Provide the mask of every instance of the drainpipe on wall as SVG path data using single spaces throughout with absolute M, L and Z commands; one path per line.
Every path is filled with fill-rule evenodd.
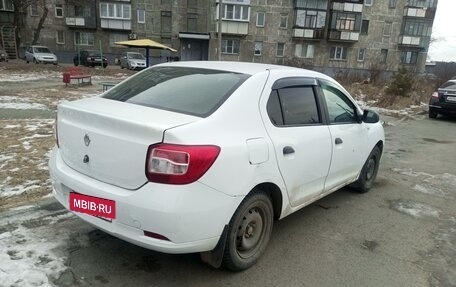
M 222 10 L 223 0 L 218 0 L 219 2 L 219 11 L 218 16 L 219 14 L 218 21 L 218 56 L 218 60 L 221 61 L 221 56 L 222 38 Z

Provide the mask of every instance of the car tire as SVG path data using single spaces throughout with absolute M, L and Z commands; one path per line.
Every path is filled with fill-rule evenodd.
M 255 190 L 248 194 L 244 199 L 230 220 L 222 264 L 226 268 L 233 271 L 238 271 L 246 269 L 254 265 L 263 253 L 269 241 L 272 231 L 274 217 L 273 216 L 273 208 L 271 200 L 269 196 L 259 190 Z
M 378 172 L 381 155 L 381 149 L 376 145 L 369 155 L 362 169 L 358 179 L 352 186 L 361 193 L 365 193 L 370 190 L 376 178 Z
M 436 119 L 438 115 L 437 113 L 430 110 L 429 111 L 429 115 L 428 113 L 429 117 L 429 118 L 434 119 Z
M 33 57 L 33 62 L 34 64 L 38 64 L 38 61 L 34 58 Z

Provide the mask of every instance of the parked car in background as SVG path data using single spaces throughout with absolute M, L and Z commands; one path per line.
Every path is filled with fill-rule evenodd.
M 125 68 L 133 70 L 140 70 L 146 68 L 146 59 L 144 55 L 140 53 L 136 52 L 126 52 L 122 54 L 120 61 L 120 65 L 121 69 Z
M 89 67 L 101 66 L 104 68 L 106 68 L 108 64 L 107 58 L 103 56 L 103 59 L 100 52 L 98 51 L 84 50 L 80 50 L 79 53 L 74 56 L 73 61 L 74 65 L 76 66 L 81 65 Z
M 439 87 L 437 91 L 433 93 L 430 99 L 429 104 L 429 118 L 437 118 L 438 114 L 447 115 L 456 115 L 456 79 L 448 81 Z
M 4 48 L 0 47 L 0 62 L 3 61 L 7 62 L 9 58 L 7 53 Z
M 40 63 L 45 63 L 43 64 L 51 63 L 57 66 L 58 62 L 57 56 L 47 47 L 45 46 L 30 46 L 26 48 L 25 53 L 25 59 L 26 63 L 32 62 L 37 64 Z
M 364 193 L 371 188 L 376 177 L 385 139 L 383 127 L 376 112 L 361 109 L 345 89 L 333 79 L 321 73 L 292 67 L 253 63 L 200 61 L 168 63 L 157 65 L 127 79 L 101 95 L 59 105 L 56 122 L 56 142 L 49 163 L 54 195 L 59 202 L 84 220 L 113 235 L 143 247 L 166 253 L 186 253 L 201 252 L 201 259 L 215 267 L 224 266 L 232 271 L 251 267 L 264 252 L 272 233 L 274 222 L 349 184 Z

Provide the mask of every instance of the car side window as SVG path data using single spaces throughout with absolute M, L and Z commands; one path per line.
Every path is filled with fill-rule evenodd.
M 321 123 L 321 118 L 319 113 L 313 86 L 303 86 L 301 87 L 287 87 L 272 91 L 267 106 L 268 114 L 272 123 L 277 126 L 290 126 L 316 124 Z
M 331 124 L 351 123 L 355 123 L 358 121 L 355 107 L 354 105 L 343 92 L 332 86 L 322 84 L 324 85 L 321 86 L 328 110 L 329 120 Z

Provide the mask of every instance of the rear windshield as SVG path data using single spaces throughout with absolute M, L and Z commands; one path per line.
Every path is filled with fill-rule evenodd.
M 439 88 L 442 89 L 456 90 L 456 82 L 454 81 L 449 81 L 445 83 Z
M 197 68 L 177 67 L 158 67 L 143 71 L 130 78 L 121 84 L 109 90 L 103 97 L 109 99 L 162 109 L 202 117 L 206 117 L 213 113 L 231 94 L 237 88 L 249 77 L 248 75 L 223 71 Z

